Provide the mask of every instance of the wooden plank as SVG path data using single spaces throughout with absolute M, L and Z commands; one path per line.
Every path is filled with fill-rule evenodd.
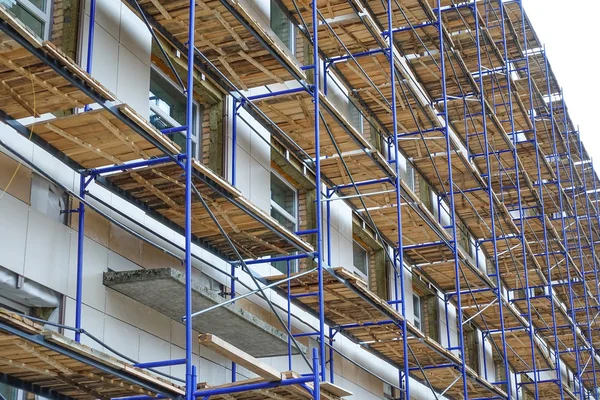
M 54 343 L 58 344 L 84 356 L 89 357 L 106 365 L 115 368 L 123 370 L 139 378 L 161 386 L 167 390 L 183 394 L 184 390 L 177 386 L 160 378 L 155 376 L 148 372 L 135 367 L 117 359 L 78 343 L 54 332 L 46 331 L 44 334 L 45 339 Z
M 348 391 L 341 387 L 332 383 L 328 382 L 321 382 L 320 384 L 320 388 L 330 393 L 339 397 L 346 397 L 351 396 L 354 394 L 352 392 Z
M 278 381 L 282 379 L 281 373 L 252 356 L 221 339 L 218 336 L 210 334 L 201 334 L 199 337 L 200 344 L 231 360 L 261 377 L 269 381 Z
M 32 334 L 39 334 L 43 330 L 43 326 L 26 318 L 12 312 L 3 308 L 0 308 L 0 321 L 7 324 L 18 328 L 22 331 Z
M 4 374 L 57 392 L 75 399 L 106 399 L 132 396 L 141 394 L 155 397 L 157 393 L 140 386 L 143 382 L 160 386 L 162 391 L 178 396 L 183 395 L 184 391 L 179 387 L 146 371 L 141 370 L 106 354 L 75 342 L 55 332 L 48 331 L 36 324 L 27 325 L 23 317 L 0 308 L 0 318 L 4 324 L 13 326 L 29 334 L 44 338 L 48 343 L 33 341 L 19 335 L 0 333 L 0 374 Z M 105 370 L 89 363 L 83 358 L 71 357 L 59 350 L 47 346 L 50 342 L 67 351 L 75 352 L 110 368 Z M 138 379 L 140 384 L 134 383 L 122 376 L 118 376 L 110 371 L 114 370 L 126 371 Z
M 0 63 L 27 79 L 49 91 L 55 95 L 63 98 L 74 106 L 79 107 L 83 107 L 83 103 L 67 94 L 51 84 L 46 80 L 40 78 L 23 67 L 17 64 L 12 60 L 4 56 L 0 55 Z

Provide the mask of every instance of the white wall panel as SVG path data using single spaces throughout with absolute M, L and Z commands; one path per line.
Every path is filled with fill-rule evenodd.
M 28 219 L 28 205 L 19 200 L 7 193 L 5 193 L 0 200 L 0 265 L 10 270 L 22 275 L 24 274 L 26 242 Z

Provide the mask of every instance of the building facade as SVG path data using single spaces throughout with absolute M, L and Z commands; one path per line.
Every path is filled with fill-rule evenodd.
M 597 176 L 568 112 L 542 46 L 519 1 L 317 1 L 318 13 L 307 0 L 196 0 L 193 70 L 188 60 L 189 3 L 146 0 L 16 1 L 2 5 L 1 94 L 0 162 L 0 307 L 47 322 L 46 328 L 130 364 L 176 360 L 153 369 L 175 384 L 190 387 L 189 364 L 194 365 L 198 380 L 212 387 L 256 378 L 255 372 L 197 341 L 199 334 L 212 333 L 277 370 L 316 375 L 357 399 L 436 398 L 597 398 L 599 288 L 596 249 L 599 234 Z M 1 394 L 8 400 L 28 397 L 26 385 L 17 385 L 0 354 Z M 255 398 L 297 398 L 290 394 L 258 392 Z M 183 316 L 210 308 L 186 324 Z M 194 187 L 186 198 L 187 172 Z M 194 330 L 186 344 L 186 327 Z M 315 348 L 319 363 L 310 363 Z

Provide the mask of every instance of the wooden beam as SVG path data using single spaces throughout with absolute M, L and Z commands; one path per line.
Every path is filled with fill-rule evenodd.
M 244 51 L 240 51 L 239 50 L 238 55 L 250 63 L 266 75 L 268 76 L 279 83 L 284 83 L 283 79 L 282 79 L 274 74 L 267 68 L 258 62 Z
M 101 150 L 101 149 L 90 144 L 81 139 L 74 136 L 64 130 L 53 125 L 49 123 L 45 123 L 44 127 L 64 138 L 69 140 L 76 144 L 93 152 L 115 164 L 122 164 L 123 161 Z
M 278 394 L 270 392 L 270 391 L 263 389 L 261 390 L 257 390 L 256 393 L 262 396 L 266 399 L 279 400 L 288 400 L 288 398 Z
M 52 367 L 58 370 L 62 373 L 66 375 L 73 375 L 76 373 L 70 369 L 59 362 L 39 352 L 32 346 L 24 342 L 18 341 L 14 343 L 26 352 L 30 354 Z
M 108 130 L 115 136 L 124 143 L 141 158 L 148 159 L 151 157 L 148 154 L 138 147 L 136 143 L 129 137 L 117 128 L 114 124 L 110 122 L 107 118 L 100 114 L 95 114 L 95 118 Z
M 31 105 L 18 93 L 4 81 L 1 81 L 2 86 L 13 100 L 16 102 L 34 117 L 39 117 L 39 114 L 35 110 L 35 97 L 34 95 L 33 105 Z
M 248 88 L 240 78 L 235 71 L 229 64 L 226 60 L 225 57 L 218 57 L 219 60 L 231 75 L 239 86 L 244 90 L 248 90 Z
M 28 365 L 22 362 L 17 361 L 10 359 L 0 358 L 0 365 L 4 365 L 10 368 L 14 368 L 31 372 L 44 376 L 57 377 L 58 374 L 54 372 L 47 369 L 44 369 L 33 366 Z
M 150 0 L 153 6 L 157 7 L 156 8 L 160 13 L 166 20 L 171 20 L 173 19 L 171 15 L 168 12 L 162 5 L 159 0 Z
M 234 29 L 225 19 L 221 14 L 221 13 L 215 10 L 213 14 L 217 19 L 225 28 L 232 36 L 234 39 L 238 44 L 244 51 L 249 51 L 249 47 L 246 44 L 240 37 Z
M 203 334 L 199 336 L 199 343 L 211 349 L 220 355 L 224 356 L 261 377 L 269 381 L 278 381 L 282 379 L 281 373 L 269 366 L 225 341 L 214 335 L 210 334 Z
M 176 209 L 180 207 L 177 203 L 147 180 L 142 177 L 142 176 L 135 172 L 130 172 L 130 176 L 136 181 L 164 202 L 169 206 Z
M 62 97 L 68 101 L 73 105 L 77 107 L 83 107 L 84 104 L 73 98 L 68 95 L 46 81 L 40 78 L 36 75 L 32 73 L 28 70 L 16 64 L 11 60 L 4 56 L 0 55 L 0 63 L 11 69 L 15 72 L 31 81 L 31 82 L 36 84 L 48 90 L 58 96 Z
M 196 40 L 199 44 L 208 46 L 209 47 L 220 55 L 222 56 L 226 56 L 228 54 L 223 50 L 217 46 L 207 39 L 204 35 L 200 35 Z

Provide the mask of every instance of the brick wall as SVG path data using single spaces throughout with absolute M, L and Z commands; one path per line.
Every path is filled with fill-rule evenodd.
M 77 0 L 54 0 L 52 8 L 52 19 L 51 36 L 50 40 L 70 58 L 75 60 L 77 55 L 77 39 L 79 31 L 79 16 L 80 2 Z
M 225 146 L 224 142 L 225 112 L 224 102 L 222 101 L 215 104 L 205 106 L 202 111 L 201 144 L 201 153 L 200 157 L 203 164 L 207 166 L 214 172 L 223 177 L 225 172 L 224 163 Z

